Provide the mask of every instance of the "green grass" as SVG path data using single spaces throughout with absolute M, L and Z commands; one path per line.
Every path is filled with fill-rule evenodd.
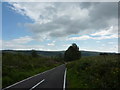
M 119 65 L 120 67 L 120 61 L 118 60 L 118 56 L 116 55 L 111 55 L 106 56 L 94 56 L 81 58 L 81 59 L 76 61 L 70 62 L 67 64 L 67 80 L 68 84 L 67 85 L 68 88 L 118 88 L 120 85 L 119 81 L 118 80 L 118 75 L 120 75 L 120 70 Z
M 2 87 L 2 69 L 1 71 L 2 65 L 2 56 L 0 52 L 0 90 Z
M 3 88 L 12 84 L 19 81 L 31 76 L 32 76 L 39 73 L 47 70 L 59 65 L 63 63 L 63 62 L 59 60 L 59 62 L 56 58 L 44 57 L 41 56 L 37 57 L 33 57 L 30 55 L 28 55 L 16 53 L 12 54 L 14 53 L 4 53 L 2 57 L 2 86 Z

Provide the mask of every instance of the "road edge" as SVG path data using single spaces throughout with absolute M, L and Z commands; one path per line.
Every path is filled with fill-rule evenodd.
M 67 69 L 66 67 L 64 75 L 64 79 L 63 90 L 65 90 L 66 82 L 66 75 Z
M 58 67 L 62 65 L 65 65 L 63 64 L 60 65 L 55 67 L 51 69 L 45 71 L 32 76 L 22 80 L 15 83 L 4 88 L 1 90 L 5 90 L 9 88 L 18 84 L 22 82 L 30 79 L 41 74 L 43 74 L 49 71 L 53 70 L 57 67 Z

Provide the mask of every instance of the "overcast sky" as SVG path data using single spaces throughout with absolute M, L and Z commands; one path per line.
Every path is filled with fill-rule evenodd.
M 80 50 L 97 51 L 114 52 L 118 52 L 118 3 L 116 2 L 63 2 L 49 2 L 45 3 L 39 2 L 5 2 L 2 4 L 3 26 L 3 32 L 2 34 L 3 36 L 1 41 L 3 42 L 3 49 L 20 49 L 25 50 L 23 49 L 50 50 L 54 51 L 61 50 L 66 50 L 72 43 L 76 43 L 79 46 Z

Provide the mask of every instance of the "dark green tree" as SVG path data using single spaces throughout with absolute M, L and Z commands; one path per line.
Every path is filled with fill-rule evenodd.
M 38 57 L 38 55 L 36 51 L 34 50 L 33 49 L 31 53 L 32 57 Z
M 74 43 L 65 51 L 64 56 L 65 61 L 71 61 L 76 60 L 81 58 L 81 52 L 79 51 L 79 47 Z

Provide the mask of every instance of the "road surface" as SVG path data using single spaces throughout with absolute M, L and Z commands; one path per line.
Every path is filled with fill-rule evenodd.
M 66 76 L 66 68 L 64 63 L 63 65 L 61 65 L 52 69 L 36 75 L 28 78 L 19 82 L 18 82 L 3 89 L 4 90 L 18 90 L 16 89 L 20 90 L 18 89 L 23 90 L 39 90 L 47 88 L 51 88 L 53 89 L 55 88 L 61 90 L 65 90 Z

